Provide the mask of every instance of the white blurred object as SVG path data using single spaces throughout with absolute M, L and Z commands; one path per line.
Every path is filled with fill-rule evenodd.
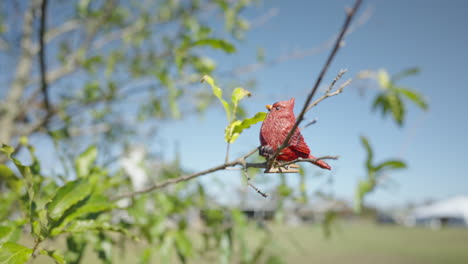
M 134 190 L 137 191 L 143 190 L 148 182 L 148 176 L 146 172 L 143 167 L 143 161 L 146 154 L 146 150 L 140 146 L 136 146 L 138 147 L 133 147 L 129 149 L 123 157 L 119 161 L 121 165 L 124 170 L 129 176 L 131 180 Z

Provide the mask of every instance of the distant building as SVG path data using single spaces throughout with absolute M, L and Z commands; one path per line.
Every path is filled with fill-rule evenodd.
M 410 215 L 409 222 L 410 225 L 423 225 L 428 226 L 434 228 L 438 228 L 446 226 L 461 226 L 468 227 L 468 196 L 460 196 L 452 198 L 435 202 L 429 205 L 425 205 L 420 207 L 415 208 Z

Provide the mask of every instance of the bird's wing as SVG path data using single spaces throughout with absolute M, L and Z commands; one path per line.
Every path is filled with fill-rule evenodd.
M 261 146 L 267 145 L 267 143 L 264 137 L 263 138 L 263 133 L 260 133 L 260 140 Z
M 299 130 L 296 130 L 291 139 L 289 143 L 290 147 L 293 151 L 298 152 L 298 154 L 303 154 L 299 156 L 307 158 L 310 153 L 310 150 L 307 145 L 302 135 Z

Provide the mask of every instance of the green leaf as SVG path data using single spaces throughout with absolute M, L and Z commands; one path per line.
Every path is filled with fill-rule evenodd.
M 0 244 L 2 244 L 10 240 L 10 239 L 14 232 L 14 228 L 11 226 L 0 226 Z
M 26 263 L 30 258 L 32 253 L 32 249 L 26 247 L 15 243 L 9 242 L 7 242 L 1 245 L 0 246 L 0 263 L 5 264 L 19 264 Z
M 416 67 L 414 67 L 402 71 L 396 74 L 392 77 L 392 82 L 395 82 L 403 78 L 414 75 L 418 74 L 420 72 L 420 68 Z
M 122 227 L 116 225 L 112 225 L 111 223 L 94 220 L 79 220 L 72 222 L 63 232 L 78 233 L 85 232 L 94 230 L 95 231 L 110 231 L 117 232 L 130 237 L 136 241 L 138 241 L 138 237 L 129 234 L 128 230 Z
M 258 112 L 258 113 L 253 116 L 253 117 L 245 119 L 241 121 L 237 120 L 233 122 L 226 128 L 225 135 L 225 140 L 229 143 L 233 143 L 240 135 L 243 131 L 244 130 L 249 128 L 253 125 L 264 120 L 265 119 L 267 114 L 264 112 Z
M 365 149 L 367 154 L 366 163 L 365 163 L 367 168 L 369 171 L 373 170 L 372 162 L 373 160 L 373 151 L 371 146 L 367 138 L 363 136 L 361 136 L 361 142 L 363 145 Z
M 43 255 L 48 256 L 53 259 L 56 264 L 65 264 L 66 262 L 63 256 L 59 251 L 55 250 L 40 250 L 40 254 Z
M 76 219 L 93 213 L 97 213 L 111 210 L 117 206 L 110 202 L 107 197 L 99 194 L 93 194 L 86 202 L 86 203 L 78 208 L 73 212 L 66 217 L 54 233 L 54 235 L 60 233 L 61 231 L 67 224 Z
M 381 108 L 382 116 L 385 116 L 386 114 L 390 109 L 387 99 L 386 94 L 380 94 L 380 95 L 376 97 L 372 106 L 372 109 L 375 110 L 380 107 Z
M 388 73 L 385 69 L 380 69 L 377 74 L 377 80 L 379 84 L 379 85 L 383 90 L 387 90 L 390 88 L 391 80 L 390 82 L 390 77 Z
M 407 166 L 403 161 L 397 160 L 389 160 L 384 162 L 383 162 L 376 166 L 375 169 L 377 172 L 384 169 L 399 169 L 406 168 Z
M 247 90 L 243 88 L 239 87 L 237 88 L 235 88 L 232 93 L 232 97 L 233 111 L 233 116 L 236 116 L 236 113 L 239 102 L 246 96 L 250 97 L 251 95 L 251 93 Z
M 222 264 L 228 264 L 230 263 L 231 255 L 231 248 L 229 236 L 226 234 L 221 237 L 220 246 L 220 259 L 219 263 Z
M 60 188 L 57 193 L 51 201 L 47 204 L 48 214 L 50 218 L 56 221 L 63 217 L 65 212 L 71 207 L 77 203 L 81 201 L 90 195 L 92 190 L 92 186 L 87 180 L 83 179 L 79 179 L 74 181 L 69 182 Z
M 324 219 L 322 220 L 322 224 L 323 232 L 325 237 L 328 238 L 331 236 L 332 232 L 332 228 L 337 218 L 337 215 L 335 211 L 329 210 L 327 211 L 326 211 Z
M 192 243 L 183 230 L 178 230 L 175 234 L 175 245 L 178 252 L 179 256 L 181 259 L 183 261 L 189 258 L 192 254 Z
M 355 211 L 359 214 L 362 210 L 363 200 L 365 195 L 370 192 L 374 189 L 376 183 L 375 180 L 370 179 L 368 180 L 362 180 L 359 182 L 356 194 L 355 201 Z
M 236 48 L 230 43 L 224 40 L 218 39 L 201 39 L 203 40 L 199 40 L 192 43 L 192 46 L 210 46 L 215 49 L 219 49 L 224 51 L 227 53 L 234 53 L 236 50 Z
M 387 96 L 387 101 L 389 105 L 391 111 L 393 115 L 394 120 L 396 121 L 399 126 L 403 125 L 404 118 L 405 112 L 404 106 L 402 102 L 400 97 L 395 93 L 389 93 Z
M 96 159 L 98 154 L 96 146 L 92 146 L 88 147 L 84 152 L 79 155 L 75 162 L 77 175 L 79 177 L 84 177 L 88 175 L 92 167 L 92 166 Z
M 17 193 L 19 193 L 23 184 L 23 183 L 15 174 L 9 167 L 3 164 L 0 164 L 0 182 L 5 182 L 10 189 Z
M 421 109 L 426 110 L 428 109 L 428 105 L 421 94 L 413 90 L 412 90 L 405 88 L 400 87 L 396 87 L 395 90 L 397 93 L 401 94 L 419 106 Z
M 210 76 L 206 75 L 202 78 L 202 82 L 206 81 L 211 87 L 212 89 L 213 94 L 215 95 L 222 104 L 225 110 L 227 117 L 227 118 L 230 123 L 231 118 L 230 114 L 231 112 L 229 104 L 222 98 L 222 89 L 217 86 L 216 85 L 214 81 Z
M 10 160 L 11 156 L 11 155 L 15 150 L 14 148 L 8 145 L 4 144 L 2 144 L 2 146 L 0 148 L 0 152 L 3 152 Z

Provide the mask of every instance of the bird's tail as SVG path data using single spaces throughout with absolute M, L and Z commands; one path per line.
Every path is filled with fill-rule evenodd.
M 320 167 L 324 169 L 332 170 L 330 169 L 332 168 L 329 164 L 322 160 L 319 160 L 313 163 Z M 310 154 L 309 157 L 309 159 L 316 159 L 316 157 Z

